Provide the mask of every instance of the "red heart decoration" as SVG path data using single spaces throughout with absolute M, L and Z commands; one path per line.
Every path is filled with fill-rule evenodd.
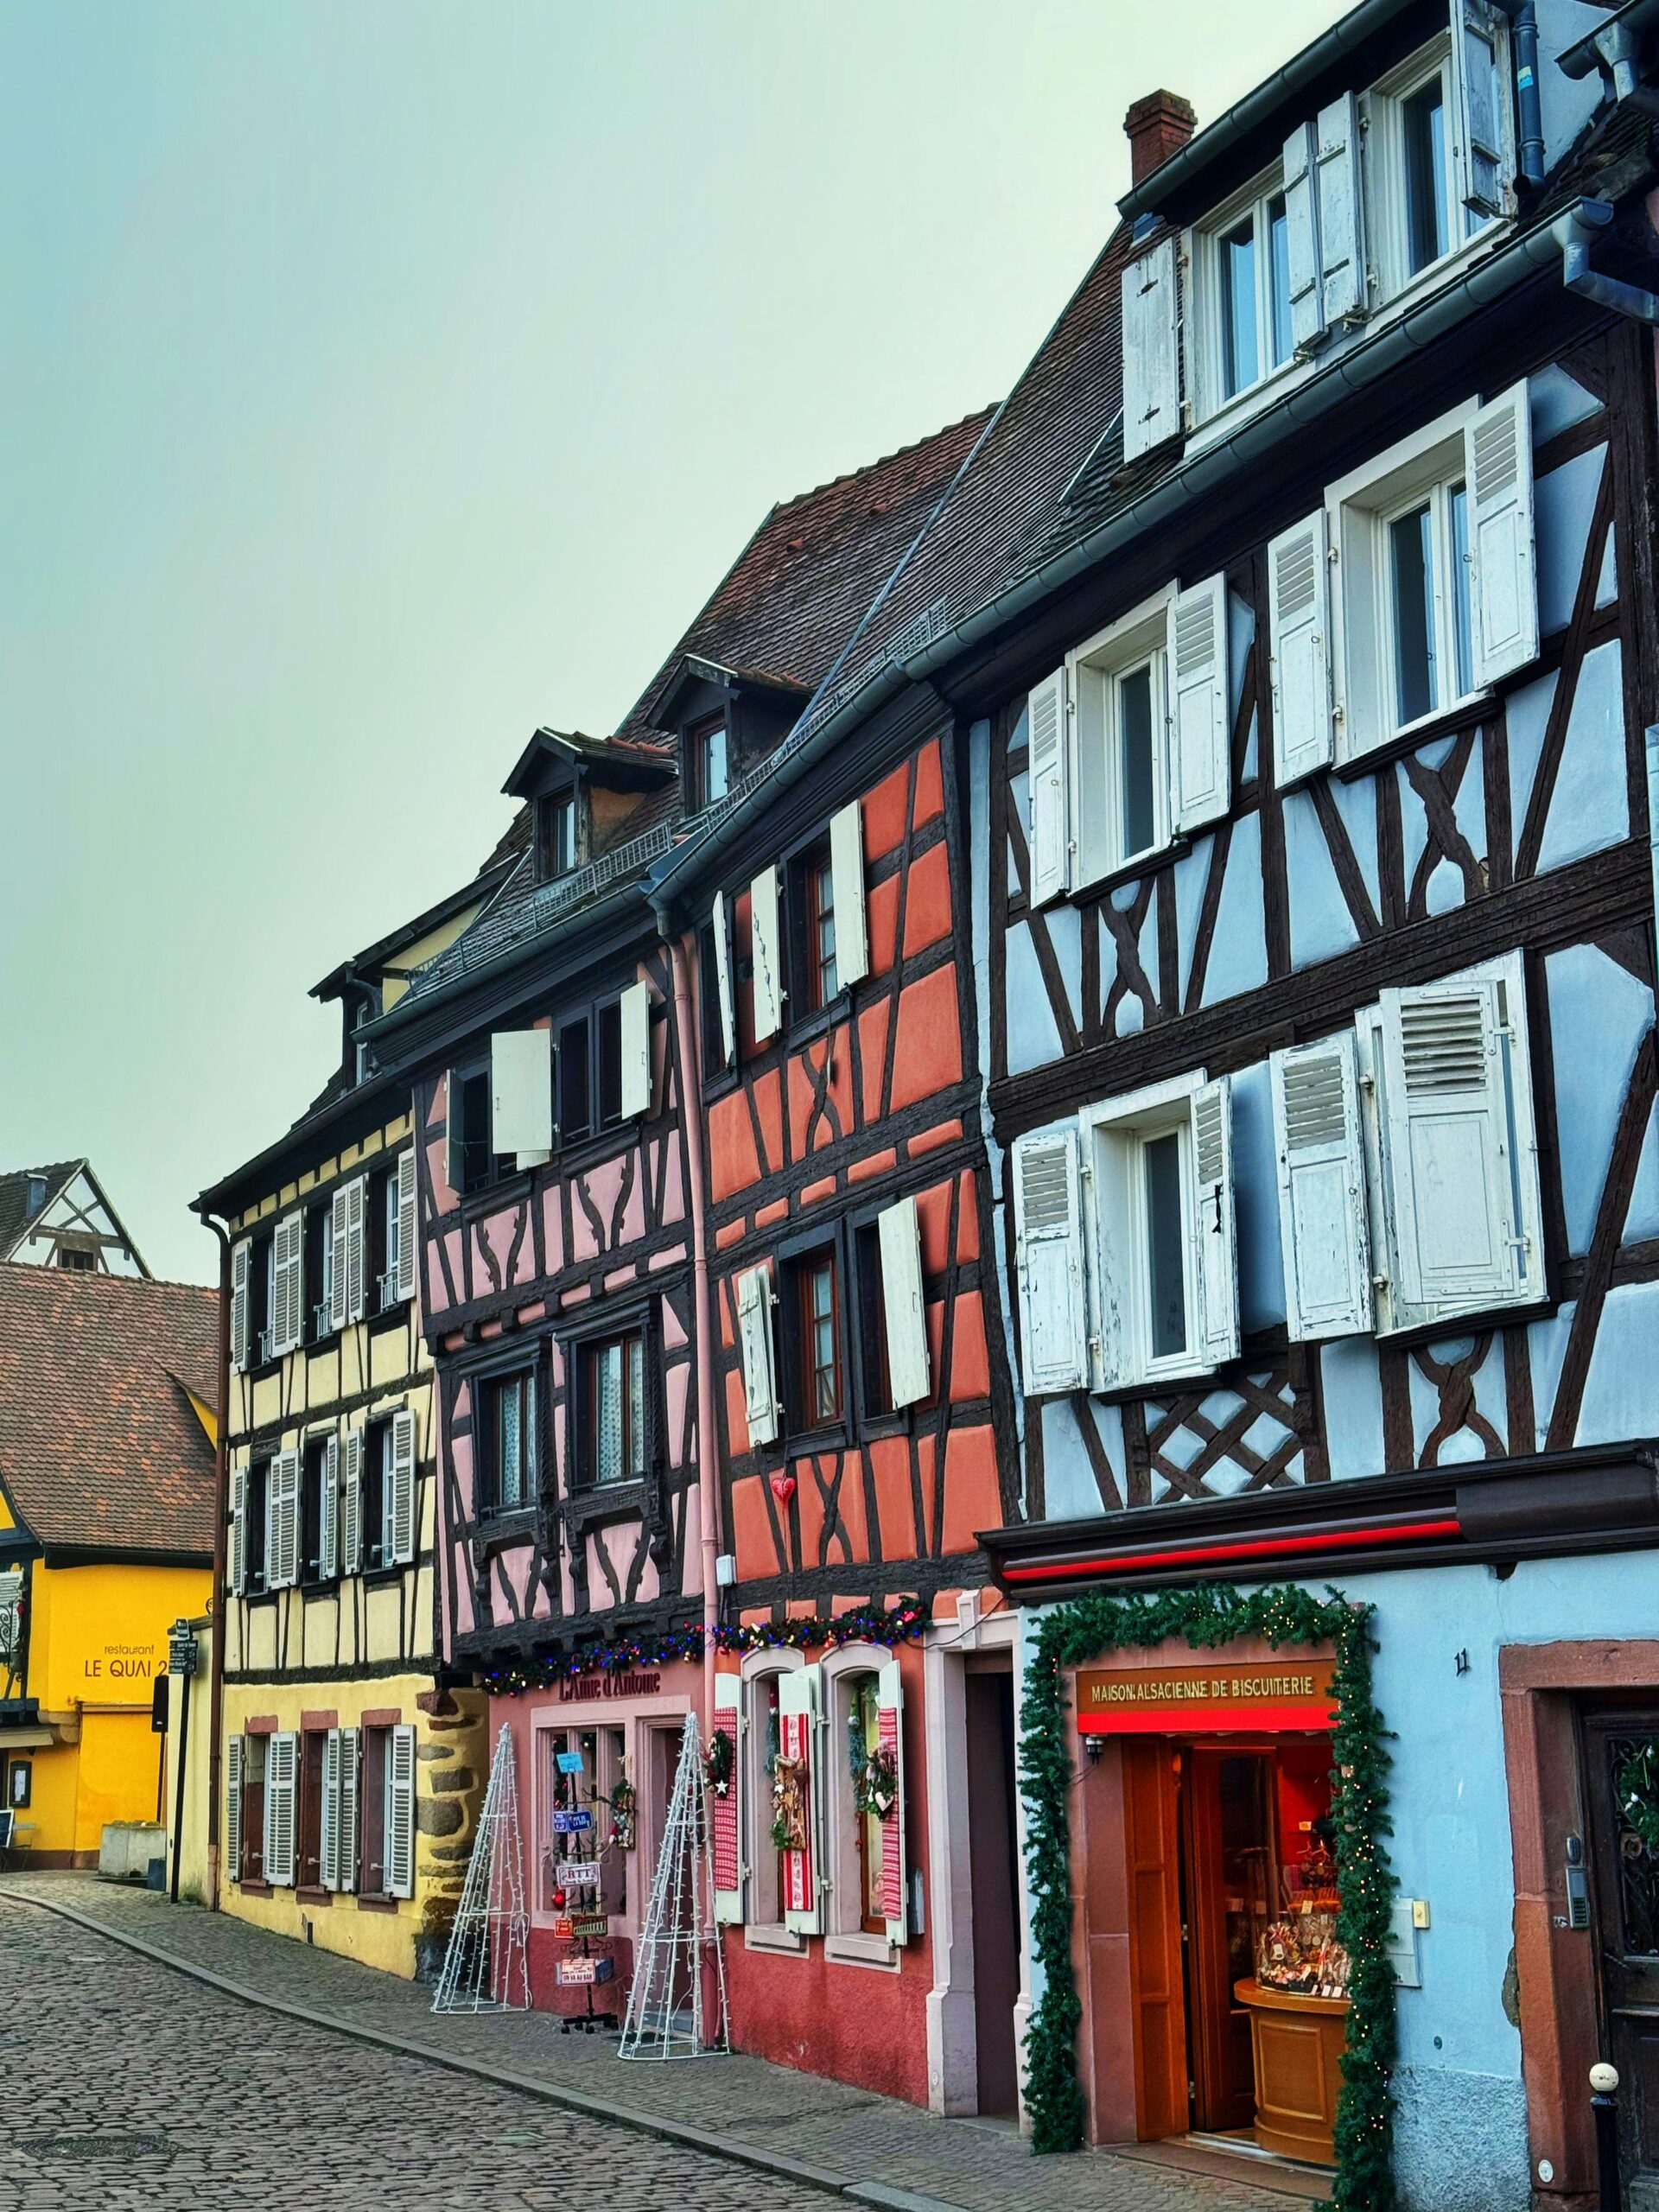
M 797 1487 L 797 1479 L 792 1474 L 781 1473 L 772 1475 L 770 1478 L 770 1484 L 773 1494 L 781 1506 L 786 1508 L 795 1494 Z

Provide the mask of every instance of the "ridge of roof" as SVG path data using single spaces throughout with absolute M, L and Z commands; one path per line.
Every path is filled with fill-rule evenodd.
M 828 493 L 874 474 L 972 424 L 982 424 L 995 414 L 1000 403 L 993 402 L 969 411 L 921 437 L 913 440 L 871 461 L 843 472 L 807 489 L 776 502 L 765 519 L 769 522 Z

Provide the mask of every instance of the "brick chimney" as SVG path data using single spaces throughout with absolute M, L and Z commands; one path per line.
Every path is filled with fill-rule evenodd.
M 1132 185 L 1138 186 L 1188 141 L 1195 129 L 1195 110 L 1185 98 L 1166 90 L 1158 90 L 1141 99 L 1129 107 L 1123 125 L 1130 145 Z

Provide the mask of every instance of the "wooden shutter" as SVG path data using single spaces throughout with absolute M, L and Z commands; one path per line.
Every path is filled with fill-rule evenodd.
M 227 1738 L 226 1748 L 226 1870 L 231 1880 L 241 1880 L 243 1835 L 243 1738 L 238 1732 Z
M 1176 239 L 1169 235 L 1124 270 L 1122 286 L 1122 336 L 1123 449 L 1126 461 L 1147 452 L 1180 432 L 1179 346 Z
M 652 998 L 649 985 L 638 981 L 623 990 L 620 1002 L 620 1108 L 623 1119 L 649 1116 L 652 1103 L 651 1015 Z
M 336 1726 L 327 1731 L 323 1750 L 320 1827 L 319 1876 L 321 1885 L 333 1892 L 340 1890 L 340 1731 Z
M 775 1376 L 770 1268 L 764 1263 L 739 1274 L 735 1283 L 739 1343 L 744 1378 L 747 1419 L 752 1446 L 774 1441 L 778 1433 L 778 1409 Z
M 1081 1195 L 1077 1130 L 1071 1128 L 1022 1136 L 1014 1144 L 1013 1158 L 1016 1261 L 1020 1300 L 1024 1391 L 1033 1396 L 1085 1386 L 1087 1376 L 1087 1323 L 1083 1262 Z
M 1324 320 L 1327 326 L 1363 320 L 1370 311 L 1364 239 L 1364 206 L 1360 170 L 1362 142 L 1356 97 L 1348 92 L 1320 112 L 1317 120 L 1316 187 Z
M 390 1729 L 385 1780 L 385 1880 L 387 1894 L 404 1897 L 413 1894 L 415 1835 L 416 1728 L 410 1724 L 399 1724 Z
M 303 1337 L 303 1292 L 304 1212 L 296 1210 L 278 1219 L 273 1230 L 271 1335 L 273 1356 L 280 1357 L 295 1351 Z
M 329 1288 L 330 1325 L 334 1331 L 343 1329 L 350 1317 L 349 1276 L 350 1212 L 349 1185 L 341 1185 L 335 1189 L 331 1202 L 332 1272 Z
M 861 804 L 855 800 L 837 811 L 830 821 L 830 838 L 837 982 L 842 989 L 857 982 L 869 973 Z
M 770 1039 L 779 1029 L 784 996 L 781 966 L 781 943 L 778 869 L 770 866 L 754 877 L 750 886 L 753 1030 L 757 1046 Z
M 293 1886 L 295 1881 L 296 1789 L 298 1738 L 292 1731 L 280 1731 L 267 1738 L 264 1802 L 264 1878 L 273 1886 Z
M 1192 1122 L 1201 1319 L 1198 1350 L 1205 1366 L 1214 1368 L 1238 1356 L 1239 1329 L 1234 1183 L 1231 1144 L 1230 1078 L 1223 1077 L 1202 1085 L 1193 1095 Z
M 892 1405 L 896 1409 L 926 1398 L 930 1387 L 930 1357 L 923 1294 L 918 1211 L 915 1198 L 909 1196 L 881 1211 L 877 1222 L 881 1273 L 883 1313 Z
M 492 1151 L 497 1154 L 514 1153 L 519 1170 L 545 1163 L 551 1156 L 553 1140 L 551 1031 L 544 1027 L 496 1033 L 491 1037 Z
M 417 1230 L 416 1152 L 412 1145 L 399 1157 L 397 1166 L 396 1203 L 397 1230 L 397 1290 L 399 1299 L 408 1300 L 415 1297 L 416 1280 L 416 1240 Z
M 878 1744 L 893 1759 L 896 1789 L 891 1812 L 881 1822 L 880 1900 L 889 1942 L 900 1946 L 908 1942 L 905 1827 L 907 1813 L 904 1753 L 902 1676 L 899 1662 L 895 1658 L 883 1664 L 878 1674 Z
M 250 1363 L 248 1337 L 251 1243 L 244 1237 L 232 1247 L 231 1259 L 232 1298 L 230 1334 L 230 1362 L 233 1371 L 243 1372 Z
M 346 1433 L 340 1499 L 340 1573 L 349 1576 L 361 1573 L 362 1566 L 362 1521 L 363 1464 L 366 1432 L 364 1423 L 350 1426 Z
M 270 1465 L 267 1510 L 266 1583 L 270 1588 L 291 1586 L 298 1580 L 299 1503 L 302 1456 L 297 1448 L 277 1452 Z
M 722 1066 L 731 1067 L 736 1058 L 736 1033 L 733 983 L 729 920 L 723 891 L 715 893 L 711 918 L 714 943 L 720 1033 L 723 1052 Z
M 1173 816 L 1177 830 L 1188 830 L 1224 816 L 1230 804 L 1230 730 L 1227 650 L 1228 607 L 1224 576 L 1218 575 L 1174 596 L 1167 608 L 1167 652 L 1173 744 L 1171 774 Z
M 1505 91 L 1499 60 L 1502 46 L 1497 10 L 1484 0 L 1452 0 L 1453 73 L 1458 116 L 1457 157 L 1461 164 L 1459 188 L 1463 205 L 1484 218 L 1504 213 L 1506 160 L 1503 111 Z
M 385 1525 L 390 1545 L 386 1555 L 392 1563 L 407 1564 L 415 1559 L 416 1535 L 416 1471 L 415 1415 L 411 1410 L 402 1408 L 391 1415 L 385 1484 Z
M 1281 534 L 1268 547 L 1270 642 L 1274 779 L 1281 790 L 1329 763 L 1332 753 L 1332 706 L 1329 654 L 1329 585 L 1325 513 L 1322 508 L 1305 522 Z
M 319 1573 L 321 1580 L 333 1580 L 339 1575 L 340 1478 L 340 1437 L 337 1430 L 325 1439 L 320 1518 Z
M 1287 219 L 1288 277 L 1293 340 L 1299 351 L 1310 351 L 1318 346 L 1326 335 L 1316 200 L 1316 130 L 1312 122 L 1300 124 L 1284 143 L 1282 176 Z
M 1364 1161 L 1353 1034 L 1345 1031 L 1311 1044 L 1281 1051 L 1271 1056 L 1270 1072 L 1288 1333 L 1293 1341 L 1363 1333 L 1372 1327 L 1373 1305 Z
M 340 1730 L 340 1756 L 338 1821 L 340 1859 L 340 1890 L 353 1893 L 358 1886 L 359 1731 L 353 1726 Z
M 247 1533 L 246 1504 L 248 1471 L 245 1464 L 233 1465 L 230 1471 L 230 1580 L 232 1592 L 237 1595 L 245 1594 L 247 1584 Z
M 1160 1738 L 1127 1736 L 1122 1738 L 1123 1825 L 1129 1924 L 1128 1949 L 1138 2135 L 1148 2140 L 1183 2133 L 1190 2123 L 1181 1930 L 1184 1923 L 1180 1880 L 1177 1781 L 1170 1746 Z
M 1539 647 L 1531 437 L 1528 389 L 1524 380 L 1481 408 L 1465 429 L 1471 566 L 1471 593 L 1476 685 L 1486 686 L 1535 658 Z
M 1030 901 L 1033 906 L 1046 903 L 1069 887 L 1071 874 L 1071 775 L 1067 707 L 1067 673 L 1062 667 L 1029 693 L 1027 714 Z
M 715 1923 L 736 1924 L 744 1919 L 744 1866 L 742 1860 L 742 1824 L 746 1749 L 742 1716 L 742 1682 L 738 1674 L 716 1673 L 714 1684 L 714 1732 L 726 1737 L 731 1745 L 730 1775 L 724 1795 L 710 1793 L 710 1821 Z
M 346 1231 L 344 1276 L 346 1289 L 346 1319 L 349 1321 L 361 1320 L 366 1312 L 367 1239 L 367 1178 L 357 1177 L 345 1189 Z M 340 1252 L 337 1243 L 335 1255 L 336 1281 L 342 1275 Z
M 821 1891 L 821 1844 L 822 1745 L 817 1718 L 820 1706 L 821 1672 L 812 1664 L 779 1676 L 779 1758 L 797 1763 L 804 1805 L 804 1847 L 782 1851 L 780 1873 L 785 1925 L 797 1933 L 821 1934 L 823 1922 Z

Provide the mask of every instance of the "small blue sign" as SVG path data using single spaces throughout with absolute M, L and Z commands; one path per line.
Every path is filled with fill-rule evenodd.
M 580 1774 L 583 1769 L 582 1753 L 560 1750 L 556 1754 L 557 1770 L 562 1774 L 568 1775 Z
M 556 1810 L 553 1815 L 553 1829 L 555 1834 L 566 1834 L 584 1833 L 593 1827 L 592 1811 L 582 1809 L 572 1811 Z

